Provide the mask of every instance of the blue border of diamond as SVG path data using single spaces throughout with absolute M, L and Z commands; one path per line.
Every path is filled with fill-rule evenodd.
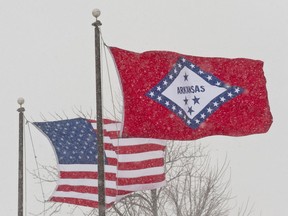
M 170 110 L 183 120 L 187 126 L 194 129 L 198 128 L 202 122 L 203 122 L 212 114 L 223 104 L 229 101 L 242 93 L 244 90 L 243 88 L 236 86 L 230 86 L 226 84 L 212 74 L 204 71 L 199 67 L 186 59 L 184 57 L 180 57 L 176 63 L 166 76 L 154 87 L 146 93 L 146 96 L 159 103 Z M 209 83 L 211 85 L 224 88 L 227 90 L 216 97 L 212 100 L 193 118 L 188 117 L 183 109 L 171 100 L 162 94 L 171 84 L 176 79 L 180 72 L 185 66 L 193 72 Z M 222 99 L 225 98 L 225 100 Z

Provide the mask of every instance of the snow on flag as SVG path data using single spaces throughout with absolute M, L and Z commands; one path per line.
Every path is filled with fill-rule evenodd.
M 97 154 L 96 121 L 80 118 L 48 122 L 34 122 L 33 124 L 48 137 L 55 151 L 58 161 L 59 178 L 57 182 L 57 188 L 51 196 L 50 201 L 66 203 L 97 208 L 98 206 L 98 179 Z M 103 128 L 104 132 L 105 172 L 105 186 L 106 206 L 107 208 L 125 196 L 135 191 L 155 189 L 165 185 L 164 160 L 165 143 L 163 140 L 135 138 L 127 139 L 118 139 L 120 123 L 109 120 L 104 120 Z
M 267 132 L 272 124 L 272 117 L 269 106 L 266 87 L 266 81 L 263 71 L 263 61 L 241 58 L 234 59 L 190 56 L 168 51 L 150 51 L 142 53 L 136 53 L 114 47 L 110 47 L 120 77 L 124 100 L 124 115 L 122 133 L 122 137 L 151 137 L 160 139 L 183 140 L 192 140 L 214 135 L 241 136 Z

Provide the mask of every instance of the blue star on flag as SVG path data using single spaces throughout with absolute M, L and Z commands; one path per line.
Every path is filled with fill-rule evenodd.
M 195 95 L 194 98 L 192 100 L 194 101 L 194 105 L 197 104 L 199 104 L 199 99 L 201 98 L 197 98 Z

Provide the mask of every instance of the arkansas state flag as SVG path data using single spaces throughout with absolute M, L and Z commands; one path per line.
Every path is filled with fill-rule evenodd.
M 168 51 L 150 51 L 142 53 L 137 53 L 113 47 L 110 48 L 118 70 L 122 86 L 124 101 L 124 113 L 122 137 L 144 137 L 177 140 L 192 140 L 213 135 L 241 136 L 267 132 L 272 123 L 272 117 L 269 106 L 262 61 L 242 58 L 233 59 L 190 56 Z

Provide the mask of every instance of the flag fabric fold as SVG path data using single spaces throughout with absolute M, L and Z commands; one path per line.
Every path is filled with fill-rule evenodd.
M 124 103 L 123 127 L 121 131 L 122 137 L 144 137 L 175 140 L 193 140 L 212 135 L 242 136 L 267 132 L 272 124 L 272 116 L 269 105 L 266 87 L 266 80 L 264 74 L 262 61 L 243 58 L 230 59 L 226 58 L 204 57 L 191 56 L 167 51 L 150 51 L 142 53 L 133 52 L 114 47 L 110 48 L 119 75 L 123 93 Z
M 33 123 L 41 132 L 45 134 L 50 141 L 57 157 L 58 163 L 59 178 L 57 182 L 57 188 L 51 196 L 50 201 L 74 204 L 96 208 L 98 207 L 98 178 L 97 155 L 98 151 L 96 133 L 96 121 L 79 118 L 74 119 L 46 122 L 35 122 Z M 125 196 L 133 192 L 143 190 L 149 190 L 161 187 L 165 185 L 164 158 L 165 142 L 162 140 L 142 138 L 121 139 L 119 136 L 120 123 L 115 121 L 107 120 L 103 120 L 103 131 L 105 159 L 105 200 L 107 208 Z

